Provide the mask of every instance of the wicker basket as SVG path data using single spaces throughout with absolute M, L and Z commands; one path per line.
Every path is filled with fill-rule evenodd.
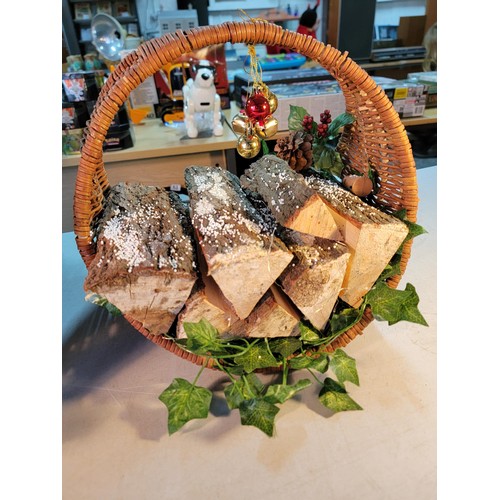
M 246 21 L 196 28 L 186 32 L 179 30 L 145 42 L 135 51 L 124 58 L 111 74 L 102 89 L 85 132 L 75 187 L 74 208 L 74 230 L 79 251 L 87 268 L 96 254 L 96 246 L 92 231 L 94 219 L 101 212 L 105 195 L 110 186 L 103 164 L 103 144 L 112 120 L 132 91 L 166 64 L 174 61 L 182 55 L 211 45 L 229 42 L 283 46 L 318 62 L 336 79 L 345 97 L 346 111 L 355 116 L 355 123 L 344 128 L 339 144 L 346 165 L 362 172 L 369 162 L 378 173 L 379 183 L 375 197 L 378 205 L 396 210 L 406 209 L 408 221 L 416 222 L 418 199 L 415 164 L 406 131 L 389 99 L 371 77 L 344 53 L 311 37 L 286 30 L 279 26 L 261 21 Z M 206 362 L 205 358 L 187 352 L 167 337 L 150 335 L 140 323 L 126 316 L 131 325 L 153 342 L 183 358 L 200 365 Z M 327 350 L 332 351 L 347 344 L 363 331 L 373 318 L 367 308 L 362 319 L 328 346 Z M 405 270 L 410 255 L 412 240 L 404 244 L 400 267 L 401 274 L 388 279 L 389 286 L 396 288 Z

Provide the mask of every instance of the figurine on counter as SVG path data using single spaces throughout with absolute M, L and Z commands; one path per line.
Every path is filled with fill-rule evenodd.
M 308 5 L 307 9 L 303 12 L 299 20 L 299 25 L 297 29 L 297 32 L 305 35 L 309 35 L 316 39 L 316 32 L 320 24 L 320 19 L 318 18 L 317 9 L 320 3 L 320 0 L 316 0 L 316 5 L 312 8 Z
M 206 119 L 205 113 L 212 113 L 213 117 L 211 120 L 213 136 L 221 136 L 223 133 L 223 127 L 221 121 L 221 108 L 220 97 L 216 91 L 214 82 L 215 72 L 214 66 L 208 60 L 200 60 L 193 68 L 195 75 L 194 79 L 190 77 L 182 88 L 184 104 L 184 121 L 186 126 L 188 138 L 196 138 L 199 132 L 200 126 Z

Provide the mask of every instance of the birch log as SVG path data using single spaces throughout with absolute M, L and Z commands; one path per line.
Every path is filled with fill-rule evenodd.
M 241 184 L 243 188 L 256 192 L 261 196 L 269 208 L 273 216 L 280 225 L 301 232 L 324 238 L 336 240 L 341 238 L 337 223 L 324 199 L 314 190 L 307 185 L 302 175 L 292 170 L 287 162 L 273 155 L 265 155 L 250 166 L 241 177 Z
M 345 301 L 353 307 L 358 307 L 364 295 L 368 292 L 398 249 L 408 234 L 408 228 L 402 221 L 364 202 L 354 195 L 333 182 L 312 176 L 305 178 L 308 186 L 315 190 L 328 201 L 331 207 L 331 211 L 343 236 L 343 240 L 349 247 L 351 254 L 340 296 Z
M 112 188 L 106 199 L 105 207 L 97 228 L 97 249 L 95 257 L 89 266 L 84 285 L 85 291 L 97 294 L 103 297 L 125 314 L 141 323 L 150 333 L 155 335 L 167 333 L 197 280 L 194 244 L 187 209 L 177 195 L 158 187 L 136 184 L 120 183 Z
M 294 259 L 281 275 L 278 281 L 282 289 L 314 327 L 319 330 L 323 330 L 326 326 L 339 295 L 346 271 L 350 254 L 347 246 L 342 243 L 299 233 L 294 231 L 286 230 L 279 233 L 283 241 L 294 255 Z
M 208 275 L 212 276 L 224 295 L 231 304 L 240 319 L 244 319 L 250 314 L 257 303 L 289 263 L 293 257 L 284 244 L 268 230 L 262 218 L 246 197 L 236 176 L 227 171 L 217 167 L 204 167 L 192 166 L 185 169 L 185 181 L 190 200 L 191 218 L 197 240 L 207 264 Z

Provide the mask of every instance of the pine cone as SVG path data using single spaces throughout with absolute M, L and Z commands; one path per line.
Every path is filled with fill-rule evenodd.
M 313 136 L 305 131 L 299 130 L 297 131 L 291 131 L 287 136 L 277 139 L 277 140 L 274 150 L 277 154 L 278 157 L 288 162 L 289 166 L 294 170 L 298 172 L 312 165 L 313 160 L 312 147 Z

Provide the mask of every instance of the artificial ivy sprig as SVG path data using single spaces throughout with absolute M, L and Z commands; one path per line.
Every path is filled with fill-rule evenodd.
M 184 327 L 188 338 L 185 344 L 195 348 L 197 353 L 201 355 L 204 348 L 207 359 L 212 357 L 217 368 L 227 375 L 229 383 L 224 387 L 224 394 L 229 410 L 239 410 L 242 425 L 250 425 L 256 427 L 270 437 L 274 434 L 276 416 L 280 410 L 280 406 L 300 392 L 312 385 L 312 381 L 307 378 L 300 379 L 293 384 L 289 383 L 289 370 L 307 369 L 310 374 L 314 371 L 324 374 L 331 368 L 336 375 L 340 389 L 333 385 L 329 378 L 322 382 L 313 374 L 313 378 L 322 386 L 319 396 L 320 401 L 334 412 L 361 408 L 355 403 L 345 403 L 350 399 L 344 386 L 344 381 L 352 381 L 359 384 L 353 358 L 338 353 L 330 358 L 326 353 L 312 354 L 304 350 L 302 341 L 296 337 L 267 339 L 259 344 L 245 342 L 242 350 L 241 339 L 226 340 L 219 337 L 216 329 L 207 321 L 203 319 L 196 323 L 185 323 Z M 168 408 L 168 426 L 169 434 L 173 434 L 193 419 L 204 418 L 208 416 L 212 395 L 210 391 L 196 384 L 206 364 L 205 362 L 192 383 L 184 379 L 176 378 L 159 398 Z M 266 386 L 257 375 L 258 371 L 270 368 L 281 368 L 281 382 L 273 382 Z M 223 355 L 222 359 L 213 358 L 213 348 Z M 332 404 L 335 399 L 343 403 Z

